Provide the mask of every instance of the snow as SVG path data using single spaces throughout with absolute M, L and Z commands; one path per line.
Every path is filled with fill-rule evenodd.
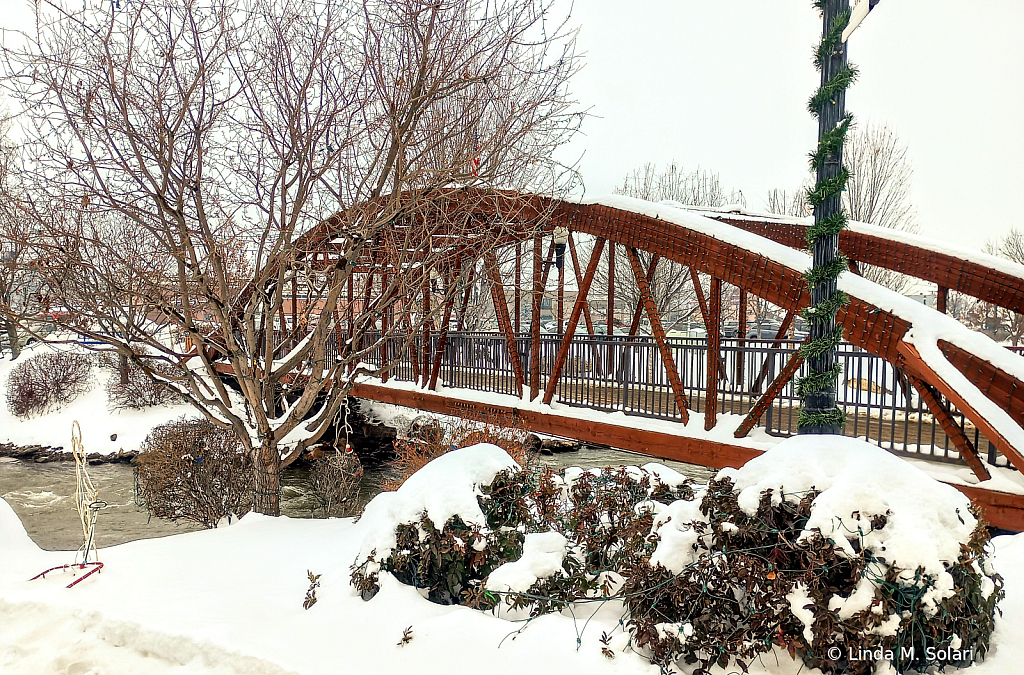
M 924 360 L 943 380 L 968 401 L 983 418 L 990 422 L 1013 447 L 1024 451 L 1024 430 L 1003 410 L 989 399 L 958 370 L 947 361 L 937 346 L 937 340 L 945 340 L 990 363 L 1020 380 L 1024 380 L 1024 357 L 1007 350 L 983 334 L 970 330 L 955 319 L 854 274 L 841 273 L 837 287 L 852 296 L 893 314 L 909 322 L 911 327 L 904 339 L 915 346 Z M 580 204 L 597 204 L 654 217 L 709 236 L 761 255 L 801 273 L 811 268 L 811 257 L 805 253 L 698 213 L 665 204 L 658 204 L 620 195 L 612 195 L 582 199 Z M 935 242 L 923 241 L 918 244 L 972 260 L 1024 279 L 1024 267 L 948 245 L 944 248 Z
M 814 500 L 801 539 L 818 532 L 852 557 L 862 550 L 869 550 L 880 560 L 908 571 L 911 579 L 919 567 L 936 582 L 923 601 L 929 605 L 952 593 L 953 580 L 943 564 L 955 561 L 978 523 L 970 511 L 970 500 L 954 488 L 937 482 L 914 466 L 872 444 L 844 437 L 799 436 L 788 439 L 738 469 L 723 469 L 717 478 L 731 478 L 739 492 L 738 504 L 748 515 L 756 512 L 762 491 L 773 489 L 773 501 L 799 501 L 813 488 L 820 492 Z M 845 602 L 830 608 L 840 610 L 841 619 L 864 609 L 873 597 L 873 588 L 858 588 Z M 887 516 L 885 526 L 875 529 L 870 522 L 875 515 Z
M 434 605 L 387 574 L 380 574 L 381 592 L 365 603 L 349 584 L 350 565 L 364 545 L 397 520 L 391 508 L 403 502 L 411 515 L 419 508 L 438 520 L 457 510 L 474 510 L 448 494 L 457 491 L 473 498 L 475 486 L 511 463 L 488 445 L 451 452 L 427 467 L 420 482 L 397 498 L 382 499 L 360 519 L 306 520 L 249 515 L 228 527 L 133 542 L 98 551 L 107 567 L 71 590 L 65 588 L 72 574 L 58 573 L 36 581 L 26 580 L 43 569 L 72 561 L 73 552 L 44 552 L 29 540 L 12 509 L 0 499 L 0 667 L 5 675 L 75 674 L 110 675 L 285 675 L 420 673 L 442 675 L 467 667 L 484 667 L 489 675 L 552 675 L 575 672 L 655 675 L 660 671 L 632 649 L 619 621 L 624 616 L 621 601 L 587 604 L 520 623 L 465 607 Z M 1015 673 L 1024 656 L 1024 535 L 996 537 L 994 565 L 1005 577 L 1007 593 L 987 660 L 964 671 L 971 675 Z M 859 462 L 848 456 L 854 449 L 818 448 L 821 459 L 785 446 L 773 455 L 777 470 L 755 459 L 738 479 L 745 485 L 801 485 L 812 479 L 836 492 L 831 508 L 842 505 L 842 491 L 854 486 L 838 472 L 861 472 L 862 464 L 886 460 L 872 455 Z M 865 497 L 903 501 L 953 505 L 955 497 L 930 494 L 942 489 L 910 470 L 885 464 L 876 472 L 887 489 L 914 491 L 911 495 L 865 491 Z M 520 570 L 513 574 L 516 563 L 504 566 L 511 589 L 556 568 L 560 541 L 546 533 L 528 536 Z M 766 675 L 816 674 L 777 650 L 751 665 L 750 672 Z M 660 530 L 691 517 L 698 500 L 674 503 L 657 515 Z M 321 575 L 317 603 L 308 611 L 302 609 L 308 570 Z M 951 533 L 923 521 L 940 540 L 959 537 L 956 522 Z M 436 505 L 424 493 L 429 482 L 445 504 Z M 664 631 L 688 633 L 687 624 L 663 624 Z M 793 596 L 794 612 L 807 603 Z M 871 454 L 870 445 L 857 451 Z
M 0 508 L 0 660 L 4 675 L 100 675 L 285 675 L 375 675 L 413 672 L 428 675 L 447 675 L 469 664 L 486 664 L 489 675 L 517 675 L 528 669 L 538 675 L 574 672 L 657 675 L 658 670 L 637 655 L 623 654 L 613 662 L 601 654 L 600 633 L 617 631 L 617 616 L 596 615 L 577 644 L 578 625 L 570 616 L 552 615 L 535 619 L 523 633 L 515 634 L 524 624 L 502 620 L 474 609 L 436 605 L 382 573 L 380 593 L 365 603 L 349 585 L 349 566 L 371 529 L 371 519 L 305 520 L 248 515 L 230 527 L 135 542 L 99 551 L 104 571 L 69 590 L 70 572 L 31 582 L 26 580 L 44 568 L 72 561 L 74 553 L 45 551 L 25 544 L 24 530 L 5 502 Z M 302 609 L 307 569 L 322 575 L 317 604 L 307 611 Z M 412 641 L 399 647 L 404 630 L 411 627 Z
M 412 408 L 365 399 L 359 399 L 359 410 L 371 421 L 398 429 L 407 428 L 420 412 Z
M 152 428 L 184 416 L 199 417 L 197 410 L 188 404 L 180 404 L 146 408 L 139 410 L 109 410 L 107 401 L 106 382 L 117 375 L 115 371 L 94 366 L 92 371 L 93 383 L 88 390 L 59 410 L 27 419 L 16 417 L 8 411 L 5 397 L 0 409 L 0 443 L 62 447 L 69 447 L 72 423 L 77 420 L 81 426 L 86 452 L 105 455 L 137 450 Z M 33 345 L 23 350 L 20 358 L 12 362 L 8 357 L 0 358 L 0 396 L 6 397 L 7 380 L 11 371 L 17 364 L 50 347 L 43 345 Z M 116 433 L 116 440 L 110 439 Z
M 541 578 L 548 577 L 560 571 L 567 551 L 567 540 L 562 534 L 552 531 L 542 533 L 532 533 L 525 536 L 523 553 L 520 559 L 502 564 L 489 575 L 486 587 L 490 590 L 501 592 L 525 592 Z
M 688 477 L 681 473 L 671 468 L 656 462 L 652 462 L 642 465 L 642 469 L 656 478 L 658 483 L 670 488 L 678 487 L 687 481 Z
M 922 235 L 850 220 L 847 225 L 848 230 L 869 235 L 878 238 L 910 245 L 951 256 L 993 269 L 1008 275 L 1024 279 L 1024 265 L 968 247 Z M 732 207 L 725 207 L 717 209 L 689 206 L 676 202 L 668 204 L 668 200 L 659 203 L 670 205 L 686 211 L 712 218 L 728 217 L 733 220 L 765 221 L 799 225 L 809 227 L 813 222 L 813 216 L 799 217 L 765 213 Z
M 650 559 L 650 566 L 655 567 L 660 565 L 674 574 L 682 572 L 685 567 L 694 563 L 698 556 L 694 546 L 699 538 L 697 532 L 690 527 L 689 523 L 707 520 L 700 510 L 700 505 L 703 499 L 704 487 L 695 490 L 695 499 L 691 501 L 677 500 L 658 510 L 652 528 L 659 538 L 656 549 Z
M 803 635 L 808 644 L 813 643 L 814 638 L 812 629 L 814 622 L 814 615 L 813 610 L 807 606 L 814 604 L 807 591 L 807 587 L 803 583 L 797 582 L 787 596 L 790 606 L 791 611 L 796 618 L 804 625 Z
M 414 474 L 396 491 L 378 494 L 366 507 L 360 522 L 369 523 L 370 532 L 360 548 L 360 557 L 364 558 L 376 550 L 377 561 L 385 558 L 396 544 L 395 530 L 398 525 L 417 523 L 425 516 L 430 519 L 436 529 L 441 530 L 452 517 L 459 516 L 465 524 L 486 527 L 486 518 L 480 508 L 477 498 L 481 493 L 478 486 L 490 484 L 496 475 L 505 469 L 519 469 L 518 465 L 501 447 L 482 443 L 449 452 L 432 461 Z
M 685 425 L 680 422 L 630 415 L 620 411 L 608 412 L 573 406 L 554 401 L 549 405 L 544 405 L 540 398 L 533 401 L 507 394 L 444 386 L 439 382 L 435 389 L 427 393 L 485 404 L 495 405 L 588 421 L 598 422 L 635 429 L 643 429 L 682 437 L 702 439 L 765 450 L 775 445 L 779 440 L 769 435 L 760 427 L 756 427 L 744 438 L 735 438 L 733 434 L 743 419 L 743 415 L 729 414 L 718 414 L 718 424 L 709 431 L 704 430 L 703 413 L 691 410 L 689 423 Z M 414 382 L 391 379 L 386 382 L 371 376 L 361 376 L 356 382 L 398 390 L 424 392 L 423 388 Z

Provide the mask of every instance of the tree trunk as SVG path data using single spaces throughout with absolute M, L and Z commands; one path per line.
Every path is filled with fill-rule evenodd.
M 4 321 L 12 354 L 12 361 L 17 359 L 20 355 L 20 342 L 16 324 L 11 321 Z
M 129 372 L 128 359 L 124 354 L 119 354 L 119 365 L 120 385 L 127 385 Z
M 280 475 L 281 469 L 280 456 L 276 443 L 268 442 L 264 446 L 254 449 L 254 497 L 253 510 L 264 515 L 280 516 Z

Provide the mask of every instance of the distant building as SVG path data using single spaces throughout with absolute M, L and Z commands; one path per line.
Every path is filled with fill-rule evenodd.
M 937 295 L 936 291 L 926 291 L 922 292 L 907 294 L 904 296 L 916 302 L 923 304 L 928 307 L 935 309 L 936 305 Z

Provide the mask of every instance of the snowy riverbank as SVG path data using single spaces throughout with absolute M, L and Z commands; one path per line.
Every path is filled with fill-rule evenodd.
M 43 569 L 72 561 L 74 553 L 41 551 L 29 538 L 7 502 L 0 503 L 0 642 L 0 667 L 6 675 L 61 673 L 120 675 L 206 674 L 304 674 L 448 673 L 471 669 L 491 674 L 620 673 L 655 675 L 660 670 L 627 647 L 617 650 L 612 659 L 602 652 L 601 632 L 620 633 L 621 606 L 614 602 L 582 606 L 583 612 L 545 615 L 525 625 L 466 607 L 434 605 L 413 588 L 381 573 L 381 592 L 365 603 L 349 583 L 350 566 L 366 543 L 380 538 L 413 500 L 432 511 L 438 508 L 428 493 L 435 481 L 420 481 L 401 493 L 383 494 L 363 519 L 301 520 L 250 515 L 230 527 L 129 543 L 99 551 L 106 568 L 72 590 L 66 589 L 71 573 L 58 573 L 36 581 L 26 580 Z M 996 537 L 994 564 L 1007 583 L 989 659 L 961 672 L 981 675 L 1013 673 L 1024 659 L 1024 535 Z M 778 650 L 751 666 L 750 672 L 771 675 L 814 673 Z M 308 612 L 301 607 L 308 585 L 307 570 L 321 575 L 317 602 Z M 744 474 L 760 486 L 779 473 L 761 461 L 760 468 Z M 898 494 L 890 506 L 902 513 L 914 513 L 912 494 Z M 842 487 L 840 494 L 862 496 L 875 507 L 878 493 Z M 825 476 L 836 461 L 829 459 L 808 474 Z M 949 532 L 935 532 L 933 540 L 949 538 Z M 884 479 L 892 483 L 894 471 L 887 471 Z M 922 505 L 937 496 L 924 494 Z
M 93 366 L 91 374 L 92 381 L 89 389 L 58 410 L 27 418 L 16 417 L 10 412 L 5 399 L 0 406 L 0 445 L 8 444 L 11 450 L 9 456 L 18 456 L 14 447 L 29 448 L 37 445 L 42 455 L 59 457 L 59 451 L 69 445 L 72 422 L 79 421 L 87 453 L 105 456 L 136 452 L 152 428 L 183 416 L 198 417 L 198 412 L 189 404 L 180 404 L 151 407 L 138 410 L 112 410 L 108 404 L 106 388 L 109 380 L 118 376 L 117 371 Z M 0 396 L 6 396 L 8 378 L 13 367 L 50 347 L 45 345 L 35 345 L 25 349 L 19 359 L 11 361 L 8 355 L 0 358 Z M 82 349 L 73 345 L 56 347 L 60 349 Z

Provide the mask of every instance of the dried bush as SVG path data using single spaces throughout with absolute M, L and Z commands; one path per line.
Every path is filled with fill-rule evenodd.
M 818 491 L 781 495 L 768 488 L 760 493 L 757 509 L 752 515 L 739 507 L 739 494 L 729 477 L 711 481 L 705 489 L 687 481 L 668 480 L 643 469 L 627 467 L 615 470 L 505 471 L 480 488 L 479 502 L 487 527 L 469 526 L 454 517 L 439 532 L 428 517 L 397 527 L 397 546 L 376 560 L 376 552 L 353 567 L 352 582 L 366 599 L 375 594 L 379 570 L 388 571 L 402 582 L 425 589 L 431 601 L 490 610 L 503 607 L 535 616 L 568 608 L 575 602 L 624 602 L 631 647 L 668 672 L 677 672 L 684 661 L 694 673 L 706 673 L 716 665 L 746 672 L 750 662 L 778 648 L 821 672 L 867 675 L 884 659 L 899 673 L 963 665 L 986 656 L 998 601 L 1004 596 L 1002 578 L 991 570 L 985 546 L 989 536 L 981 519 L 955 561 L 943 563 L 954 588 L 942 590 L 940 580 L 920 570 L 902 569 L 863 544 L 872 532 L 884 530 L 893 514 L 852 514 L 853 554 L 817 531 L 804 532 Z M 503 591 L 488 586 L 488 574 L 523 556 L 524 540 L 530 533 L 559 532 L 568 543 L 561 569 L 528 588 Z
M 28 417 L 49 412 L 69 403 L 88 389 L 91 380 L 92 360 L 89 355 L 60 351 L 47 351 L 34 356 L 16 365 L 9 374 L 6 395 L 9 412 L 18 417 Z
M 254 481 L 251 457 L 244 450 L 240 441 L 232 431 L 222 429 L 205 419 L 182 418 L 154 428 L 144 441 L 134 462 L 137 499 L 146 506 L 153 515 L 171 520 L 189 520 L 208 528 L 216 527 L 222 519 L 242 516 L 252 510 Z
M 357 455 L 351 452 L 332 451 L 315 460 L 309 475 L 309 496 L 317 505 L 314 511 L 319 510 L 323 517 L 337 516 L 342 517 L 354 515 L 359 507 L 359 490 L 364 471 Z
M 655 662 L 668 668 L 679 658 L 707 669 L 714 663 L 724 667 L 734 660 L 744 672 L 749 661 L 777 646 L 822 672 L 864 675 L 874 672 L 881 655 L 899 672 L 968 663 L 934 657 L 939 649 L 969 650 L 977 660 L 986 656 L 997 602 L 1004 596 L 1001 577 L 988 569 L 984 546 L 989 536 L 981 519 L 958 559 L 945 565 L 954 582 L 953 593 L 931 608 L 925 600 L 938 581 L 919 570 L 904 570 L 858 545 L 854 556 L 820 534 L 802 535 L 817 492 L 781 496 L 765 489 L 753 516 L 741 510 L 730 478 L 710 482 L 700 507 L 706 519 L 693 521 L 695 561 L 676 575 L 659 566 L 638 566 L 623 587 L 630 613 L 629 626 L 637 645 L 649 650 Z M 875 514 L 852 530 L 862 542 L 871 532 L 884 529 L 891 514 Z M 864 608 L 842 617 L 840 607 L 855 594 L 868 593 Z M 658 587 L 655 596 L 643 591 Z
M 142 409 L 148 407 L 166 405 L 179 399 L 176 393 L 166 385 L 154 381 L 139 367 L 133 364 L 128 367 L 127 374 L 127 382 L 122 383 L 119 377 L 112 377 L 107 381 L 106 390 L 108 401 L 108 406 L 113 409 Z M 167 372 L 166 368 L 161 367 L 156 369 L 157 373 Z
M 536 475 L 528 470 L 500 472 L 489 485 L 481 486 L 480 507 L 487 520 L 487 529 L 465 524 L 459 517 L 453 518 L 439 531 L 427 516 L 417 523 L 398 526 L 396 549 L 378 561 L 372 556 L 354 568 L 352 583 L 367 599 L 376 593 L 378 568 L 394 574 L 400 581 L 426 590 L 431 600 L 442 604 L 461 604 L 491 610 L 503 601 L 512 610 L 527 608 L 533 616 L 560 609 L 580 598 L 610 593 L 610 579 L 605 573 L 637 557 L 637 550 L 653 552 L 653 545 L 648 541 L 652 520 L 649 510 L 636 508 L 640 503 L 652 500 L 694 499 L 689 482 L 669 487 L 644 469 L 624 468 L 602 470 L 557 472 L 549 468 Z M 553 530 L 566 537 L 574 554 L 565 557 L 563 575 L 541 580 L 525 593 L 499 592 L 488 590 L 482 582 L 503 563 L 516 560 L 522 555 L 525 535 Z
M 394 442 L 395 459 L 388 463 L 388 472 L 381 485 L 383 490 L 397 490 L 405 480 L 432 460 L 454 449 L 481 443 L 490 443 L 504 449 L 522 467 L 528 466 L 533 456 L 528 432 L 516 427 L 507 427 L 462 419 L 443 422 L 428 415 L 421 415 L 412 422 L 404 436 Z

